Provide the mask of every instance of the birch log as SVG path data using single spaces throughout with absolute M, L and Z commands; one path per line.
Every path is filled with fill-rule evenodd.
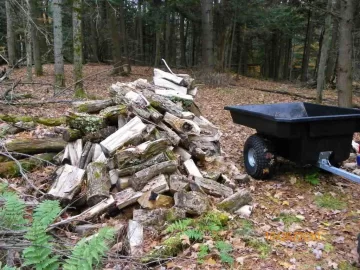
M 87 202 L 90 207 L 96 204 L 109 197 L 109 190 L 111 187 L 110 177 L 105 164 L 100 162 L 92 162 L 87 167 Z

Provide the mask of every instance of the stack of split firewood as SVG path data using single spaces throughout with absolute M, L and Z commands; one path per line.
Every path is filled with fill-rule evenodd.
M 196 90 L 193 86 L 193 79 L 186 75 L 176 75 L 155 69 L 153 85 L 142 78 L 130 83 L 117 83 L 110 86 L 110 99 L 79 102 L 73 103 L 73 110 L 66 115 L 67 127 L 63 132 L 63 139 L 68 143 L 64 151 L 57 155 L 56 159 L 61 165 L 56 172 L 56 177 L 47 195 L 51 197 L 67 203 L 76 201 L 76 205 L 91 207 L 74 218 L 85 220 L 115 208 L 122 209 L 131 205 L 139 204 L 143 209 L 175 209 L 183 218 L 186 214 L 201 214 L 208 210 L 213 202 L 212 198 L 218 198 L 219 207 L 228 211 L 235 211 L 245 204 L 249 203 L 251 198 L 247 191 L 237 189 L 234 180 L 244 179 L 235 168 L 225 168 L 222 172 L 218 173 L 199 166 L 219 159 L 221 153 L 219 141 L 221 134 L 219 129 L 202 116 L 193 101 Z M 142 209 L 134 210 L 133 219 L 146 224 L 150 219 Z M 237 171 L 235 173 L 223 174 L 227 170 Z M 160 218 L 157 213 L 154 218 Z

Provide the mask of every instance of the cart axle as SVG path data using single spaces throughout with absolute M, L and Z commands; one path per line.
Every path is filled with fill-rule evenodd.
M 351 181 L 358 183 L 360 183 L 360 176 L 358 176 L 352 173 L 350 173 L 346 171 L 335 167 L 331 165 L 329 159 L 332 153 L 331 151 L 326 151 L 328 152 L 321 152 L 319 156 L 319 161 L 318 159 L 317 167 L 334 174 L 342 177 Z

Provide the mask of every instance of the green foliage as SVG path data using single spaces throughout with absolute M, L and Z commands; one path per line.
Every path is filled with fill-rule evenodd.
M 6 265 L 3 267 L 2 266 L 1 261 L 0 263 L 0 270 L 15 270 L 19 269 L 15 267 L 10 267 Z
M 279 217 L 275 218 L 274 221 L 279 221 L 281 220 L 284 224 L 284 225 L 288 227 L 289 226 L 293 223 L 298 223 L 302 221 L 302 220 L 294 215 L 290 214 L 282 213 L 280 213 Z
M 182 219 L 184 220 L 180 220 L 176 221 L 172 224 L 167 227 L 166 231 L 167 233 L 171 233 L 177 231 L 182 231 L 186 230 L 186 229 L 192 222 L 192 220 L 190 219 Z
M 205 258 L 209 253 L 210 249 L 209 249 L 208 245 L 204 244 L 201 244 L 199 248 L 198 257 L 198 261 L 199 263 L 203 263 L 204 256 Z
M 215 245 L 218 250 L 220 254 L 220 258 L 222 263 L 227 263 L 232 264 L 234 261 L 233 257 L 232 259 L 230 252 L 231 253 L 233 249 L 231 245 L 232 244 L 227 243 L 223 241 L 217 241 Z
M 240 228 L 236 230 L 236 233 L 242 236 L 248 236 L 252 235 L 254 231 L 254 227 L 251 221 L 244 219 L 240 221 Z
M 63 270 L 78 270 L 76 269 L 90 270 L 94 269 L 93 265 L 99 263 L 101 258 L 109 248 L 108 243 L 114 236 L 115 230 L 111 228 L 102 228 L 98 233 L 98 234 L 89 240 L 85 238 L 79 241 L 73 250 L 72 254 L 69 259 L 66 260 L 63 266 Z
M 48 269 L 58 269 L 59 267 L 58 256 L 52 256 L 52 237 L 45 232 L 47 228 L 55 219 L 61 210 L 58 201 L 53 201 L 45 200 L 36 208 L 33 217 L 33 221 L 32 225 L 24 237 L 31 242 L 31 246 L 27 248 L 23 251 L 24 262 L 24 266 L 35 265 L 37 270 Z
M 335 197 L 330 194 L 325 194 L 321 196 L 316 196 L 315 201 L 316 205 L 320 207 L 326 208 L 334 210 L 340 210 L 344 209 L 347 205 L 346 202 L 343 201 Z
M 260 253 L 260 257 L 262 258 L 266 258 L 270 253 L 271 251 L 271 247 L 265 240 L 255 239 L 257 238 L 252 238 L 247 241 L 247 242 L 249 246 L 254 248 L 255 249 Z
M 312 185 L 318 185 L 320 183 L 319 178 L 319 174 L 318 172 L 314 172 L 316 173 L 309 174 L 305 176 L 305 180 L 306 182 L 311 184 Z
M 190 229 L 192 230 L 187 230 L 183 233 L 186 235 L 191 239 L 197 241 L 202 240 L 203 238 L 203 233 L 201 231 L 197 230 L 196 230 Z

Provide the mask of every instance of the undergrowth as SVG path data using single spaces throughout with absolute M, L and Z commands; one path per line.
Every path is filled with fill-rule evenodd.
M 5 184 L 0 184 L 0 200 L 5 201 L 4 205 L 0 209 L 0 225 L 2 229 L 15 230 L 26 230 L 24 238 L 29 241 L 30 245 L 23 250 L 22 254 L 23 262 L 21 266 L 27 269 L 46 270 L 58 269 L 71 270 L 76 270 L 80 269 L 89 270 L 94 269 L 100 262 L 101 258 L 109 248 L 111 240 L 114 236 L 114 229 L 110 228 L 102 228 L 92 239 L 84 238 L 77 243 L 72 249 L 64 250 L 61 254 L 66 256 L 65 262 L 61 260 L 60 255 L 55 252 L 55 243 L 53 238 L 47 231 L 48 227 L 53 223 L 60 213 L 61 209 L 58 201 L 45 200 L 37 206 L 32 215 L 26 216 L 25 203 L 14 193 L 10 191 Z M 2 266 L 0 261 L 0 269 L 4 270 L 19 269 L 7 266 Z
M 316 195 L 315 202 L 317 206 L 334 210 L 341 210 L 345 208 L 346 208 L 347 205 L 346 202 L 333 196 L 330 194 L 323 194 L 325 195 L 317 196 Z

